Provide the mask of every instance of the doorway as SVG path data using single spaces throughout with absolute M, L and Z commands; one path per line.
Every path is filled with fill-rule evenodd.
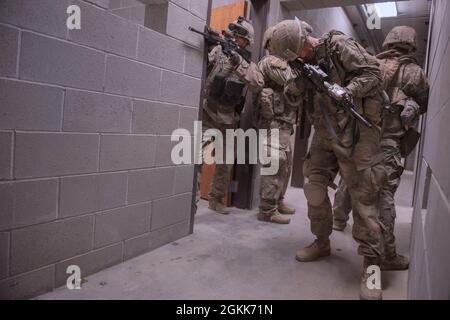
M 210 18 L 209 26 L 220 34 L 222 30 L 227 30 L 229 23 L 236 20 L 240 16 L 248 17 L 248 2 L 244 0 L 212 0 L 212 4 Z M 202 173 L 200 183 L 200 194 L 201 198 L 207 200 L 214 174 L 215 164 L 210 161 L 205 161 L 213 164 L 208 164 L 204 163 L 202 166 Z M 230 173 L 230 187 L 223 200 L 223 203 L 228 206 L 233 205 L 233 191 L 236 190 L 235 172 L 235 168 Z M 212 143 L 207 147 L 212 148 Z M 207 152 L 206 154 L 211 154 L 211 152 Z

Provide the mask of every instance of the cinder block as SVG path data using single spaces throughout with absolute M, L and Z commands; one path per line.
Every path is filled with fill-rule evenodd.
M 180 107 L 174 105 L 163 103 L 152 102 L 139 100 L 135 100 L 133 103 L 133 116 L 132 133 L 144 133 L 160 135 L 170 135 L 174 130 L 178 128 L 179 114 Z
M 189 193 L 166 198 L 153 201 L 152 206 L 152 212 L 151 231 L 153 231 L 174 224 L 178 223 L 184 220 L 190 219 L 192 204 L 192 195 L 193 194 Z
M 149 245 L 149 234 L 151 233 L 147 233 L 142 235 L 125 241 L 124 246 L 124 260 L 127 260 L 147 252 L 150 250 Z
M 84 1 L 90 2 L 94 4 L 103 8 L 108 9 L 110 5 L 110 0 L 86 0 Z
M 189 192 L 193 192 L 194 182 L 194 166 L 192 165 L 188 165 L 186 166 L 177 166 L 175 172 L 175 183 L 174 192 L 175 194 Z
M 105 66 L 105 54 L 100 52 L 63 41 L 41 36 L 23 31 L 19 72 L 21 79 L 33 80 L 78 88 L 102 91 Z
M 128 202 L 133 203 L 147 201 L 166 196 L 169 196 L 173 194 L 175 167 L 169 168 L 160 168 L 154 169 L 133 171 L 129 173 L 128 196 Z
M 95 250 L 77 257 L 60 262 L 56 264 L 55 287 L 65 285 L 69 274 L 67 274 L 67 267 L 71 265 L 76 265 L 80 267 L 81 277 L 83 278 L 119 263 L 122 261 L 122 242 L 117 244 L 96 250 Z
M 169 2 L 168 11 L 168 21 L 171 21 L 167 25 L 167 34 L 175 38 L 188 43 L 194 46 L 199 48 L 203 48 L 204 40 L 202 36 L 194 33 L 188 30 L 188 27 L 191 26 L 199 30 L 203 30 L 205 25 L 205 21 L 190 13 L 190 12 L 170 3 Z
M 64 114 L 63 131 L 93 132 L 130 133 L 132 105 L 131 99 L 113 96 L 112 95 L 92 93 L 81 91 L 68 90 L 66 94 L 64 110 Z
M 95 218 L 95 229 L 94 246 L 97 248 L 116 242 L 121 241 L 140 235 L 149 231 L 150 222 L 151 208 L 149 203 L 145 203 L 107 211 L 97 214 Z
M 129 20 L 130 20 L 136 23 L 136 24 L 143 25 L 145 24 L 146 11 L 144 6 L 142 4 L 139 6 L 134 6 L 129 8 Z
M 53 290 L 54 286 L 54 266 L 50 266 L 11 278 L 0 281 L 0 300 L 19 300 L 32 298 L 36 296 Z
M 80 3 L 80 7 L 82 12 L 82 28 L 79 30 L 69 30 L 68 39 L 75 42 L 110 52 L 134 58 L 136 57 L 136 53 L 138 26 L 128 20 L 119 18 L 118 16 L 89 4 Z
M 40 85 L 30 84 L 18 81 L 0 80 L 0 90 L 2 93 L 0 96 L 0 107 L 1 111 L 0 124 L 0 128 L 5 129 L 32 130 L 59 131 L 61 127 L 63 96 L 63 89 Z
M 56 1 L 52 0 L 41 0 L 37 1 L 23 0 L 2 0 L 0 3 L 0 21 L 15 25 L 36 31 L 62 38 L 65 38 L 67 30 L 66 21 L 68 16 L 66 12 L 67 8 L 71 3 L 73 1 L 67 0 L 60 0 Z
M 9 270 L 9 233 L 0 233 L 0 280 L 5 278 L 8 276 Z
M 11 172 L 11 161 L 12 153 L 13 133 L 11 132 L 0 132 L 0 180 L 7 180 L 12 179 Z
M 127 173 L 109 173 L 107 174 L 101 174 L 62 178 L 60 190 L 60 206 L 59 217 L 65 217 L 74 216 L 80 214 L 113 208 L 121 205 L 125 205 L 126 201 L 127 183 Z
M 189 10 L 195 15 L 204 20 L 208 19 L 207 18 L 208 10 L 208 1 L 190 1 L 189 6 Z
M 156 68 L 126 59 L 113 56 L 108 56 L 107 67 L 106 84 L 105 89 L 107 92 L 139 98 L 154 99 L 158 99 L 160 94 L 160 86 L 161 70 Z
M 0 230 L 15 228 L 50 221 L 56 219 L 57 213 L 57 207 L 58 179 L 50 179 L 46 180 L 15 182 L 0 184 L 0 203 L 2 203 L 2 210 L 0 218 Z
M 149 236 L 149 250 L 152 250 L 162 246 L 163 245 L 177 240 L 188 235 L 190 229 L 190 225 L 188 219 L 179 223 L 172 225 L 168 227 L 156 230 L 151 232 Z
M 109 3 L 109 8 L 110 10 L 120 8 L 122 6 L 121 1 L 123 0 L 110 0 Z
M 157 150 L 155 162 L 155 166 L 173 166 L 174 162 L 172 160 L 171 153 L 173 148 L 178 142 L 176 141 L 172 142 L 170 136 L 161 136 L 157 137 Z
M 146 62 L 164 68 L 181 72 L 183 71 L 184 60 L 180 58 L 184 55 L 184 49 L 186 45 L 181 42 L 160 33 L 154 31 L 150 29 L 141 27 L 139 30 L 138 55 L 138 60 Z
M 170 0 L 170 2 L 177 4 L 179 6 L 180 6 L 185 9 L 189 9 L 189 1 L 187 0 Z
M 148 2 L 156 2 L 153 0 L 149 0 L 151 1 L 145 0 L 122 0 L 122 6 L 125 7 L 143 6 L 143 3 Z M 159 0 L 155 1 L 157 2 L 161 1 Z
M 28 271 L 66 259 L 86 252 L 92 249 L 93 225 L 93 216 L 84 216 L 75 218 L 38 225 L 12 231 L 11 242 L 11 274 L 14 275 Z
M 4 25 L 0 25 L 0 75 L 2 76 L 15 77 L 17 70 L 17 57 L 18 51 L 19 33 L 18 29 L 15 29 Z
M 16 143 L 14 163 L 15 178 L 27 178 L 87 173 L 97 171 L 98 161 L 99 136 L 96 134 L 74 134 L 21 132 L 16 134 Z
M 190 228 L 189 221 L 184 221 L 174 225 L 164 228 L 156 230 L 134 238 L 130 239 L 125 242 L 124 251 L 124 260 L 127 260 L 155 249 L 188 235 Z
M 186 46 L 185 53 L 185 66 L 184 73 L 185 73 L 194 77 L 200 78 L 202 77 L 203 65 L 203 58 L 204 60 L 203 50 Z
M 198 107 L 200 102 L 200 98 L 201 80 L 187 76 L 175 73 L 168 71 L 164 71 L 163 74 L 161 84 L 161 99 L 164 101 L 186 105 Z
M 192 136 L 193 134 L 194 136 L 194 125 L 196 120 L 197 122 L 199 114 L 199 110 L 198 108 L 194 108 L 184 107 L 185 108 L 181 108 L 180 115 L 180 128 L 188 129 Z
M 102 135 L 101 139 L 100 156 L 100 170 L 103 171 L 128 169 L 147 168 L 151 167 L 155 164 L 156 142 L 156 137 L 152 136 L 134 135 Z

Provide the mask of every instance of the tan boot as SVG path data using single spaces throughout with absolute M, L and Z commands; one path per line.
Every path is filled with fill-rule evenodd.
M 340 231 L 346 230 L 345 229 L 347 225 L 348 224 L 344 221 L 336 220 L 334 218 L 333 223 L 333 230 Z
M 360 288 L 360 300 L 382 300 L 382 292 L 381 283 L 380 284 L 380 288 L 369 288 L 370 285 L 373 285 L 373 283 L 370 283 L 372 279 L 368 279 L 372 276 L 372 273 L 368 273 L 367 268 L 372 265 L 379 265 L 379 261 L 365 257 L 364 260 L 363 269 L 361 277 Z M 379 276 L 379 281 L 381 282 L 381 273 Z
M 386 258 L 382 260 L 381 266 L 381 270 L 388 271 L 390 271 L 407 270 L 409 266 L 409 259 L 403 255 L 397 254 L 391 258 Z
M 292 215 L 295 214 L 295 209 L 285 204 L 283 200 L 280 200 L 278 204 L 278 212 L 282 214 L 288 215 Z
M 225 215 L 230 213 L 230 211 L 223 203 L 213 199 L 210 199 L 208 208 L 218 213 L 223 214 Z
M 281 214 L 277 211 L 270 213 L 262 212 L 260 211 L 257 216 L 257 219 L 261 221 L 270 222 L 278 224 L 289 224 L 291 219 Z
M 327 238 L 325 239 L 320 239 L 322 240 L 317 239 L 311 244 L 308 246 L 296 252 L 296 260 L 300 261 L 301 262 L 307 262 L 316 260 L 321 257 L 329 256 L 331 254 L 330 243 L 329 239 Z

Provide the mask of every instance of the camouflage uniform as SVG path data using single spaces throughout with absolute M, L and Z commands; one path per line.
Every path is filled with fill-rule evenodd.
M 345 229 L 351 210 L 351 200 L 349 192 L 347 187 L 342 178 L 339 180 L 339 185 L 334 197 L 333 208 L 333 218 L 334 220 L 333 229 L 341 231 Z
M 258 101 L 260 120 L 260 128 L 269 130 L 274 129 L 279 129 L 279 149 L 275 147 L 268 138 L 266 146 L 270 149 L 277 149 L 279 153 L 279 169 L 276 175 L 261 175 L 260 196 L 260 214 L 269 218 L 278 213 L 277 209 L 282 213 L 294 214 L 293 210 L 284 210 L 288 207 L 283 203 L 283 199 L 288 186 L 292 165 L 292 152 L 290 144 L 290 138 L 293 132 L 293 126 L 296 122 L 298 105 L 294 81 L 296 77 L 286 61 L 273 55 L 267 55 L 259 62 L 258 66 L 260 71 L 264 76 L 265 88 L 260 92 Z M 284 223 L 288 223 L 289 219 L 282 219 Z
M 379 143 L 379 129 L 375 125 L 370 129 L 353 120 L 347 113 L 337 107 L 327 96 L 314 92 L 313 105 L 310 109 L 309 114 L 315 130 L 311 145 L 304 164 L 304 172 L 309 181 L 303 186 L 308 203 L 308 215 L 311 221 L 311 231 L 316 235 L 319 246 L 329 247 L 329 236 L 332 231 L 332 216 L 331 203 L 326 189 L 333 184 L 335 177 L 339 171 L 347 185 L 351 196 L 354 215 L 353 237 L 359 242 L 358 254 L 378 259 L 383 249 L 378 207 L 378 198 L 381 186 L 385 177 L 385 171 L 381 163 L 382 159 Z M 381 78 L 377 60 L 365 51 L 356 41 L 340 32 L 332 31 L 322 37 L 315 51 L 315 62 L 330 76 L 330 82 L 335 83 L 347 88 L 362 114 L 374 124 L 380 123 L 383 99 L 381 95 Z
M 402 139 L 406 132 L 405 125 L 411 127 L 420 114 L 426 111 L 427 106 L 429 86 L 425 73 L 412 56 L 394 48 L 377 55 L 380 62 L 383 78 L 383 84 L 390 99 L 391 109 L 384 113 L 381 146 L 384 156 L 384 163 L 387 173 L 387 178 L 381 189 L 380 200 L 380 218 L 383 225 L 384 249 L 385 259 L 390 260 L 397 256 L 395 243 L 394 228 L 396 214 L 394 197 L 400 183 L 400 179 L 404 169 L 402 164 L 400 148 Z M 346 186 L 342 185 L 336 195 L 334 207 L 334 219 L 340 221 L 347 221 L 351 208 L 346 205 L 345 199 L 349 197 L 346 191 Z M 390 42 L 397 43 L 398 32 L 409 32 L 415 35 L 415 31 L 405 27 L 396 27 L 391 31 L 386 40 L 384 47 L 388 50 Z
M 212 142 L 212 137 L 203 134 L 209 129 L 218 129 L 223 135 L 225 145 L 226 143 L 226 129 L 236 129 L 239 122 L 239 114 L 237 109 L 239 103 L 234 106 L 224 105 L 210 97 L 211 86 L 215 76 L 219 73 L 223 76 L 237 81 L 241 81 L 249 89 L 253 91 L 258 90 L 263 87 L 264 81 L 262 76 L 259 72 L 257 66 L 253 63 L 249 63 L 241 58 L 241 62 L 236 66 L 232 63 L 231 57 L 222 51 L 222 47 L 219 45 L 213 48 L 208 55 L 208 76 L 206 80 L 205 91 L 205 98 L 203 102 L 202 131 L 202 152 L 205 154 L 206 147 Z M 223 163 L 216 163 L 214 175 L 209 196 L 210 202 L 221 203 L 228 189 L 230 173 L 233 165 L 225 163 L 226 156 L 225 152 L 226 148 L 223 148 L 224 152 L 223 159 Z M 199 166 L 197 180 L 197 202 L 200 197 L 201 166 Z

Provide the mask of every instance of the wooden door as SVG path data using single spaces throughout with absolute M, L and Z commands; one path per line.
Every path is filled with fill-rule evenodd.
M 236 20 L 240 16 L 246 16 L 247 4 L 246 0 L 236 0 L 238 1 L 222 6 L 218 7 L 214 7 L 214 0 L 213 3 L 213 7 L 211 11 L 210 25 L 209 26 L 220 33 L 223 30 L 227 29 L 229 23 Z M 200 183 L 201 198 L 208 199 L 208 195 L 213 177 L 214 174 L 215 164 L 202 164 L 202 173 Z M 222 202 L 227 205 L 231 205 L 231 193 L 227 192 Z M 233 173 L 234 169 L 230 174 L 230 181 L 232 181 Z

